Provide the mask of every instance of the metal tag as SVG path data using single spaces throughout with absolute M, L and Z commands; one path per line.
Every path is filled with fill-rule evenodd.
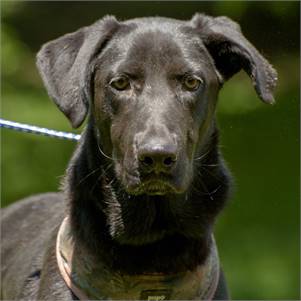
M 152 290 L 145 290 L 141 292 L 140 300 L 158 301 L 165 300 L 169 300 L 172 292 L 172 290 L 168 289 L 156 289 Z

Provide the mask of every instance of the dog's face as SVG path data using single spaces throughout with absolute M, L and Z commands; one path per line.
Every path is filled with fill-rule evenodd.
M 226 18 L 213 18 L 197 14 L 192 20 L 187 22 L 161 18 L 152 18 L 136 19 L 121 23 L 112 18 L 106 18 L 94 24 L 45 45 L 38 56 L 38 66 L 50 94 L 75 127 L 82 123 L 89 107 L 91 120 L 96 124 L 95 131 L 99 145 L 104 153 L 112 157 L 114 161 L 116 175 L 128 193 L 136 195 L 143 194 L 153 195 L 180 194 L 187 190 L 193 178 L 194 161 L 205 154 L 207 142 L 214 128 L 214 113 L 218 91 L 224 81 L 243 68 L 250 76 L 260 98 L 268 103 L 273 101 L 272 92 L 276 79 L 276 72 L 242 35 L 237 24 Z
M 110 143 L 101 144 L 105 153 L 112 154 L 115 164 L 116 174 L 128 193 L 158 195 L 170 193 L 182 193 L 186 191 L 191 181 L 193 172 L 193 161 L 198 151 L 197 146 L 204 143 L 210 131 L 201 131 L 202 127 L 210 128 L 219 83 L 212 59 L 201 41 L 193 35 L 174 28 L 173 24 L 167 23 L 162 31 L 156 23 L 150 26 L 146 24 L 135 26 L 126 33 L 121 35 L 117 33 L 104 50 L 97 58 L 94 81 L 94 90 L 93 113 L 96 119 L 99 141 L 103 141 L 102 137 L 111 137 Z

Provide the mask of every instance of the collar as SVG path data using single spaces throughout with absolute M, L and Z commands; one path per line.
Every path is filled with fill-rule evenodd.
M 131 275 L 123 274 L 119 272 L 112 272 L 100 263 L 96 264 L 92 257 L 84 254 L 82 250 L 76 247 L 71 237 L 70 224 L 67 216 L 63 221 L 58 232 L 56 246 L 56 255 L 59 269 L 62 276 L 67 285 L 76 296 L 81 300 L 151 300 L 155 301 L 160 300 L 178 300 L 189 299 L 212 300 L 217 287 L 219 276 L 219 263 L 217 249 L 213 235 L 210 253 L 204 264 L 200 265 L 195 270 L 176 274 L 153 274 Z

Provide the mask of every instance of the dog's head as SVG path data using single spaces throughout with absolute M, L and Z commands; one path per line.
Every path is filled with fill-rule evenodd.
M 37 64 L 49 93 L 58 106 L 69 119 L 74 127 L 80 126 L 89 110 L 89 117 L 94 123 L 97 140 L 104 153 L 112 157 L 114 161 L 116 175 L 128 193 L 136 195 L 143 194 L 153 195 L 180 194 L 187 190 L 192 180 L 194 161 L 206 154 L 206 146 L 214 130 L 214 115 L 218 92 L 224 82 L 241 69 L 245 70 L 250 77 L 258 95 L 264 102 L 273 103 L 272 93 L 276 82 L 276 72 L 249 42 L 245 39 L 236 23 L 225 17 L 213 18 L 197 13 L 190 21 L 181 21 L 159 17 L 135 19 L 120 23 L 113 17 L 106 17 L 92 25 L 48 43 L 39 51 Z

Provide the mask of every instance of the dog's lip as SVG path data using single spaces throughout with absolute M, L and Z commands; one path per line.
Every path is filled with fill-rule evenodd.
M 145 193 L 152 195 L 163 195 L 169 193 L 175 192 L 175 191 L 174 187 L 167 182 L 158 180 L 149 180 L 151 181 L 143 182 L 141 186 L 141 190 L 145 191 Z
M 150 179 L 141 182 L 137 185 L 131 189 L 129 189 L 130 194 L 134 194 L 138 195 L 140 194 L 157 195 L 164 195 L 174 193 L 172 194 L 177 193 L 177 192 L 176 188 L 169 181 L 163 180 L 154 179 Z
M 123 180 L 124 186 L 127 192 L 128 193 L 134 195 L 140 195 L 144 194 L 151 195 L 160 195 L 175 194 L 179 194 L 183 193 L 183 189 L 179 184 L 173 177 L 172 175 L 168 175 L 163 173 L 157 174 L 152 173 L 144 175 L 140 175 L 138 171 L 138 173 L 124 169 L 124 175 Z

